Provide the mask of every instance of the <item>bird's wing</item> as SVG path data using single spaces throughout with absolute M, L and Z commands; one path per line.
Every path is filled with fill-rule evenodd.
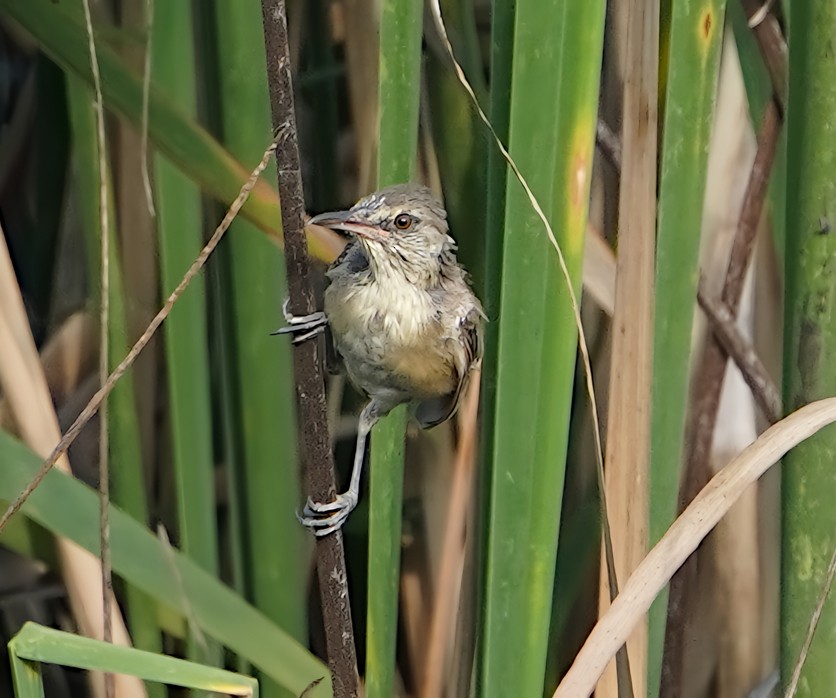
M 472 307 L 462 320 L 461 326 L 462 338 L 466 351 L 465 362 L 461 370 L 462 373 L 468 373 L 472 370 L 480 365 L 484 349 L 483 327 L 485 318 L 484 311 L 477 305 Z
M 368 272 L 370 264 L 366 253 L 356 239 L 351 239 L 338 257 L 331 263 L 326 271 L 326 287 L 332 284 L 347 283 L 353 283 L 358 276 Z M 337 374 L 344 373 L 343 358 L 336 349 L 330 324 L 325 327 L 325 363 L 330 374 Z
M 326 278 L 332 280 L 338 277 L 356 275 L 365 272 L 369 269 L 369 263 L 368 256 L 356 239 L 351 239 L 341 253 L 331 264 L 326 272 Z
M 472 370 L 480 365 L 483 352 L 483 327 L 484 313 L 478 305 L 473 305 L 459 321 L 459 337 L 455 341 L 459 341 L 464 351 L 456 352 L 458 381 L 455 390 L 446 395 L 422 401 L 416 406 L 415 417 L 421 427 L 425 429 L 435 426 L 449 419 L 455 412 L 468 384 Z
M 337 349 L 334 342 L 333 335 L 330 325 L 326 325 L 324 330 L 325 348 L 325 367 L 329 374 L 334 375 L 345 374 L 343 358 Z

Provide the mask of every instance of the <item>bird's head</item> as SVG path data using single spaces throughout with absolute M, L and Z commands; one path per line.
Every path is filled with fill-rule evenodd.
M 411 280 L 417 281 L 438 273 L 438 268 L 454 255 L 455 243 L 448 233 L 446 212 L 437 197 L 426 187 L 412 183 L 391 186 L 363 198 L 348 210 L 320 214 L 311 219 L 310 223 L 346 232 L 355 237 L 366 251 L 375 270 L 381 272 L 402 272 Z

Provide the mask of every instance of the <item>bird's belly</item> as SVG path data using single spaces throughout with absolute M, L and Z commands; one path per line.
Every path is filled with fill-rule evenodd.
M 337 351 L 342 356 L 348 375 L 356 386 L 371 395 L 386 392 L 401 393 L 401 400 L 420 399 L 442 395 L 453 391 L 456 381 L 454 364 L 429 295 L 411 287 L 404 288 L 400 293 L 385 292 L 373 284 L 343 295 L 330 288 L 326 290 L 325 307 Z

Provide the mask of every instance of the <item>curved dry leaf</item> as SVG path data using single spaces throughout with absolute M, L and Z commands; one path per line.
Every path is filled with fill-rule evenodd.
M 804 406 L 768 429 L 752 444 L 713 477 L 635 570 L 610 608 L 598 621 L 554 694 L 554 698 L 574 698 L 591 694 L 602 672 L 629 636 L 632 630 L 647 612 L 655 598 L 677 570 L 745 491 L 753 483 L 790 450 L 828 425 L 836 422 L 836 398 L 827 398 Z

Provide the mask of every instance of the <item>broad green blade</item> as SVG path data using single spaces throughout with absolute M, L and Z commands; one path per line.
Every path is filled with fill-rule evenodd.
M 311 692 L 311 696 L 330 696 L 330 674 L 325 666 L 287 633 L 187 557 L 158 540 L 140 524 L 113 505 L 110 511 L 112 558 L 114 573 L 155 599 L 157 603 L 175 610 L 195 623 L 206 633 L 249 661 L 291 693 L 298 695 L 314 680 L 325 677 L 321 684 Z M 57 535 L 61 535 L 97 554 L 99 546 L 97 494 L 84 484 L 53 469 L 23 506 L 23 513 Z M 32 478 L 40 466 L 41 459 L 7 433 L 0 431 L 0 500 L 12 501 Z
M 489 593 L 486 578 L 489 553 L 488 527 L 491 514 L 490 506 L 493 488 L 495 441 L 491 426 L 497 406 L 497 350 L 500 328 L 498 320 L 503 278 L 502 271 L 504 253 L 507 164 L 495 143 L 489 142 L 487 149 L 484 258 L 482 302 L 487 318 L 480 390 L 480 409 L 482 416 L 480 427 L 481 462 L 477 464 L 478 500 L 474 566 L 477 571 L 471 604 L 477 627 L 473 632 L 466 650 L 469 664 L 479 667 L 485 658 L 485 646 L 480 639 L 486 623 L 485 601 Z M 504 145 L 508 143 L 515 9 L 514 4 L 500 0 L 492 2 L 490 71 L 491 79 L 487 113 L 498 138 Z M 478 670 L 470 681 L 479 681 Z M 471 693 L 476 687 L 468 683 Z M 462 678 L 458 688 L 464 689 Z M 470 673 L 460 672 L 462 677 Z
M 180 549 L 210 574 L 218 575 L 218 563 L 211 406 L 205 276 L 198 275 L 180 299 L 164 325 L 168 407 L 171 423 L 172 462 L 177 496 L 178 536 Z M 160 267 L 161 295 L 166 298 L 176 286 L 203 243 L 203 220 L 201 195 L 198 187 L 160 154 L 154 158 L 153 173 Z M 196 108 L 195 62 L 191 7 L 187 3 L 165 2 L 155 4 L 151 41 L 151 78 L 184 113 L 193 116 Z M 221 659 L 218 646 L 206 646 L 193 636 L 189 644 L 189 657 L 196 661 L 219 664 Z
M 689 369 L 693 317 L 699 273 L 699 250 L 710 141 L 717 87 L 720 51 L 725 20 L 725 0 L 713 0 L 700 4 L 674 3 L 672 8 L 659 190 L 652 396 L 649 510 L 649 546 L 653 547 L 675 518 L 684 443 L 686 411 L 688 403 Z M 668 597 L 664 592 L 651 609 L 648 642 L 648 693 L 653 696 L 659 691 Z
M 496 372 L 485 376 L 491 394 L 485 412 L 490 493 L 487 516 L 487 543 L 483 601 L 484 610 L 476 693 L 483 696 L 540 695 L 543 689 L 570 410 L 573 389 L 577 331 L 566 284 L 543 225 L 513 174 L 507 173 L 504 230 L 491 244 L 486 282 L 490 302 L 498 304 L 487 311 L 493 326 L 486 351 L 496 356 L 485 365 Z M 500 100 L 510 93 L 509 150 L 541 204 L 562 246 L 576 295 L 580 292 L 580 273 L 587 216 L 603 37 L 604 2 L 548 3 L 519 0 L 516 9 L 510 84 L 494 81 L 491 112 L 501 112 Z M 506 66 L 493 65 L 495 77 L 506 77 Z
M 26 664 L 33 668 L 32 662 L 47 663 L 106 672 L 133 675 L 144 680 L 234 696 L 258 696 L 258 682 L 250 677 L 168 656 L 117 645 L 45 627 L 28 621 L 9 643 L 9 652 L 13 659 L 26 660 Z
M 833 272 L 836 243 L 832 230 L 836 216 L 836 141 L 833 129 L 833 115 L 836 111 L 836 53 L 833 49 L 833 38 L 836 33 L 836 5 L 830 0 L 809 0 L 803 3 L 793 3 L 787 113 L 788 158 L 784 392 L 785 408 L 788 412 L 808 402 L 836 394 L 836 325 L 833 321 L 836 276 Z M 786 456 L 782 470 L 783 534 L 781 585 L 781 678 L 787 686 L 798 657 L 836 545 L 836 481 L 833 456 L 836 445 L 836 431 L 829 429 L 800 444 Z M 800 679 L 797 696 L 836 696 L 836 594 L 831 592 L 822 612 Z
M 404 407 L 399 407 L 378 423 L 372 434 L 370 489 L 366 688 L 367 698 L 389 698 L 393 693 L 397 630 L 403 479 L 403 465 L 406 412 Z M 380 104 L 378 188 L 410 180 L 414 177 L 417 146 L 422 24 L 422 0 L 383 0 L 380 28 L 379 100 Z
M 300 476 L 298 468 L 291 347 L 287 337 L 271 337 L 269 333 L 282 323 L 280 308 L 286 294 L 285 265 L 279 250 L 250 223 L 239 219 L 231 226 L 221 290 L 229 329 L 225 342 L 230 356 L 225 368 L 231 378 L 235 398 L 227 407 L 233 414 L 236 479 L 240 484 L 238 505 L 242 518 L 245 577 L 250 600 L 259 610 L 301 642 L 307 639 L 307 593 L 309 537 L 294 515 L 300 503 Z M 212 17 L 216 38 L 219 129 L 225 146 L 241 160 L 258 159 L 271 130 L 262 21 L 259 2 L 245 4 L 217 2 Z M 277 688 L 269 681 L 263 687 L 264 696 L 276 696 Z M 264 175 L 265 181 L 277 181 L 273 165 Z
M 145 487 L 139 419 L 132 372 L 128 372 L 108 397 L 111 499 L 144 526 L 149 518 Z M 98 150 L 92 91 L 76 78 L 67 77 L 67 93 L 72 134 L 74 166 L 80 212 L 85 234 L 89 277 L 98 280 L 100 267 L 100 241 L 102 233 L 99 212 Z M 109 349 L 108 366 L 111 371 L 127 353 L 132 343 L 127 331 L 127 312 L 121 262 L 118 250 L 115 212 L 111 185 L 107 213 L 109 224 Z M 155 621 L 152 601 L 139 590 L 129 587 L 125 593 L 126 608 L 134 646 L 151 651 L 160 651 L 162 646 L 160 631 Z M 98 282 L 93 288 L 98 307 L 101 288 Z M 110 177 L 109 169 L 104 176 Z
M 18 656 L 13 645 L 14 639 L 9 644 L 10 665 L 16 698 L 44 698 L 44 690 L 42 678 L 40 674 L 40 667 L 38 663 L 26 660 Z
M 430 51 L 426 58 L 427 74 L 426 81 L 429 103 L 428 113 L 444 191 L 444 200 L 451 232 L 458 244 L 457 256 L 471 275 L 473 286 L 478 296 L 482 297 L 484 288 L 485 226 L 487 192 L 486 161 L 492 145 L 467 93 L 462 89 L 457 77 L 443 54 Z M 487 103 L 487 90 L 484 79 L 473 5 L 471 0 L 446 0 L 441 3 L 443 16 L 456 54 L 482 103 Z

